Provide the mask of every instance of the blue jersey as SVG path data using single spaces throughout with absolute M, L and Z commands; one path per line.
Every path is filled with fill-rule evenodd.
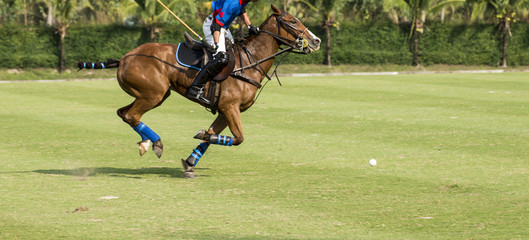
M 245 8 L 248 3 L 243 0 L 218 0 L 216 1 L 212 1 L 212 6 L 213 12 L 212 14 L 216 22 L 223 28 L 228 28 L 235 19 L 238 16 L 245 12 Z

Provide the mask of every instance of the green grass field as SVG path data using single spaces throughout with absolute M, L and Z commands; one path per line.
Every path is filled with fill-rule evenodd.
M 254 107 L 242 114 L 245 143 L 236 147 L 211 146 L 198 166 L 196 179 L 183 179 L 179 159 L 185 158 L 199 142 L 191 137 L 199 130 L 208 127 L 214 116 L 175 93 L 160 107 L 146 114 L 142 120 L 163 138 L 165 151 L 160 160 L 151 152 L 140 158 L 136 145 L 140 137 L 115 114 L 116 109 L 133 101 L 114 81 L 60 82 L 24 82 L 0 84 L 0 239 L 529 239 L 529 207 L 529 73 L 505 73 L 500 74 L 418 74 L 383 76 L 353 76 L 298 78 L 282 78 L 283 88 L 274 82 L 267 85 Z M 373 157 L 379 164 L 372 168 L 367 162 Z

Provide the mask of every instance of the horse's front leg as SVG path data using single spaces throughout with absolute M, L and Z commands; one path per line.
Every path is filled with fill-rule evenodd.
M 189 178 L 194 178 L 194 169 L 198 162 L 203 156 L 208 148 L 210 144 L 208 141 L 203 140 L 192 152 L 186 160 L 182 159 L 182 163 L 184 170 L 184 177 Z M 223 114 L 219 114 L 208 130 L 207 134 L 213 135 L 222 132 L 228 125 L 225 117 Z M 197 135 L 201 133 L 206 131 L 202 130 L 201 129 Z

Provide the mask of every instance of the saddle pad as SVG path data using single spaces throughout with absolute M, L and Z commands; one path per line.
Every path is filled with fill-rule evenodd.
M 198 70 L 199 70 L 203 67 L 204 57 L 204 52 L 202 51 L 198 51 L 190 49 L 187 48 L 184 43 L 179 43 L 178 47 L 176 51 L 176 59 L 179 64 L 183 66 Z

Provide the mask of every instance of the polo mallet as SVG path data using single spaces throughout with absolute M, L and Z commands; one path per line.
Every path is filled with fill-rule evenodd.
M 165 5 L 159 0 L 157 0 L 158 3 L 162 5 L 165 9 L 179 21 L 189 30 L 197 37 L 202 41 L 204 39 L 200 36 L 192 29 L 182 20 L 177 16 Z

